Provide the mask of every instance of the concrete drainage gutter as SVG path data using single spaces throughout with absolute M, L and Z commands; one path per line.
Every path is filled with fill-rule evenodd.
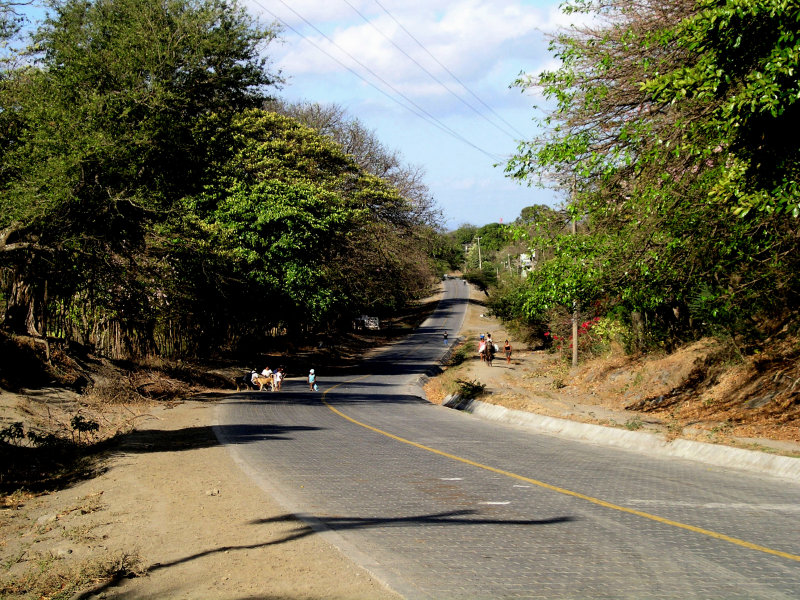
M 578 422 L 515 410 L 475 400 L 464 400 L 457 395 L 445 399 L 444 406 L 461 410 L 486 419 L 527 427 L 538 432 L 557 435 L 561 437 L 622 448 L 660 456 L 666 456 L 692 460 L 715 466 L 738 469 L 800 481 L 800 459 L 682 439 L 667 441 L 655 434 L 633 431 Z

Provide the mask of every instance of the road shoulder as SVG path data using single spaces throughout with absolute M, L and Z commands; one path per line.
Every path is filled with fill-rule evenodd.
M 791 435 L 790 427 L 777 423 L 770 428 L 762 428 L 758 435 L 737 435 L 729 423 L 683 417 L 676 412 L 629 410 L 630 398 L 633 394 L 644 395 L 647 382 L 637 374 L 620 369 L 612 375 L 627 383 L 624 394 L 614 392 L 620 386 L 603 386 L 603 376 L 611 363 L 588 365 L 573 370 L 555 355 L 541 350 L 532 350 L 515 340 L 498 319 L 486 315 L 485 295 L 472 288 L 471 299 L 459 336 L 466 345 L 466 361 L 424 381 L 425 396 L 433 403 L 442 403 L 458 390 L 458 380 L 484 385 L 486 390 L 471 407 L 486 417 L 519 424 L 523 422 L 538 430 L 645 451 L 696 459 L 723 466 L 751 466 L 752 470 L 793 478 L 800 477 L 800 432 Z M 491 334 L 500 347 L 508 338 L 514 349 L 509 363 L 501 356 L 489 366 L 481 362 L 477 355 L 477 341 L 480 333 Z M 671 374 L 663 364 L 657 374 L 663 380 Z M 668 365 L 675 372 L 682 366 Z
M 66 578 L 112 557 L 126 563 L 121 579 L 111 588 L 100 579 L 92 594 L 77 593 L 74 598 L 97 598 L 102 597 L 219 599 L 250 598 L 389 599 L 398 597 L 301 522 L 287 514 L 236 467 L 227 449 L 218 443 L 212 431 L 216 402 L 186 401 L 171 408 L 155 407 L 109 461 L 105 473 L 59 492 L 30 499 L 22 508 L 4 508 L 2 518 L 3 539 L 0 554 L 8 566 L 2 576 L 7 598 L 27 598 L 28 593 L 12 594 L 14 582 L 21 582 L 45 560 L 51 563 L 51 576 L 60 573 Z

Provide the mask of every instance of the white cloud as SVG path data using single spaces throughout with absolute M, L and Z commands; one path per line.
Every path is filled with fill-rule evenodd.
M 256 14 L 262 5 L 303 35 L 286 28 L 283 42 L 267 49 L 272 59 L 290 81 L 282 93 L 287 99 L 339 104 L 375 131 L 385 144 L 398 149 L 409 163 L 422 165 L 428 173 L 427 180 L 449 223 L 460 222 L 465 214 L 478 225 L 503 217 L 509 221 L 519 214 L 520 207 L 531 204 L 537 195 L 505 178 L 502 167 L 492 168 L 496 156 L 513 154 L 518 138 L 530 139 L 535 134 L 532 105 L 539 99 L 508 87 L 521 72 L 537 73 L 553 65 L 544 34 L 567 22 L 555 7 L 560 0 L 379 0 L 392 14 L 388 15 L 372 0 L 247 0 Z M 398 91 L 468 140 L 467 144 L 399 106 Z M 421 69 L 417 61 L 473 108 L 467 107 Z M 466 92 L 428 53 L 429 51 L 481 100 Z M 392 91 L 373 77 L 356 59 L 392 86 Z M 376 91 L 364 79 L 385 90 L 396 102 Z M 348 1 L 370 20 L 369 25 L 348 5 Z M 313 27 L 288 10 L 287 4 L 311 23 Z M 424 46 L 424 50 L 403 31 L 403 26 Z M 361 79 L 348 71 L 348 67 L 361 75 Z M 273 20 L 264 12 L 263 21 Z
M 448 91 L 432 81 L 419 64 L 442 81 L 453 82 L 445 70 L 438 64 L 388 16 L 381 12 L 365 12 L 367 5 L 378 6 L 370 1 L 347 0 L 372 20 L 366 24 L 344 1 L 335 2 L 306 0 L 292 3 L 293 8 L 314 24 L 327 38 L 309 26 L 289 19 L 290 12 L 279 2 L 263 0 L 277 14 L 291 23 L 312 43 L 300 40 L 290 31 L 285 32 L 287 43 L 278 49 L 278 61 L 287 73 L 328 77 L 345 73 L 346 69 L 337 60 L 369 78 L 370 74 L 359 62 L 399 88 L 410 93 L 448 95 Z M 398 2 L 383 0 L 382 4 L 442 63 L 468 85 L 485 77 L 500 62 L 508 62 L 510 56 L 523 61 L 526 52 L 543 52 L 544 46 L 540 27 L 545 23 L 545 12 L 522 4 L 496 1 L 488 2 L 478 0 L 415 2 Z M 508 75 L 510 80 L 515 72 Z

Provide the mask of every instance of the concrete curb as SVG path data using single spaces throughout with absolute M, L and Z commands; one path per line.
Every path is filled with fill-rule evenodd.
M 681 439 L 666 441 L 659 435 L 577 422 L 515 410 L 475 400 L 462 401 L 454 398 L 447 406 L 471 413 L 476 416 L 490 420 L 523 426 L 539 432 L 566 438 L 622 448 L 659 456 L 667 456 L 697 461 L 720 467 L 732 468 L 800 481 L 800 459 L 775 455 L 714 444 Z
M 456 346 L 462 342 L 464 338 L 461 336 L 454 338 L 437 362 L 433 364 L 422 374 L 412 380 L 408 386 L 411 394 L 427 400 L 423 387 L 428 380 L 437 376 L 443 372 L 443 367 L 451 358 L 456 349 Z

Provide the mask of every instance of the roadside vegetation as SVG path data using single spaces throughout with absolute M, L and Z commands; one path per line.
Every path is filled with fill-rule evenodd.
M 544 177 L 557 181 L 568 197 L 563 211 L 532 210 L 519 233 L 541 250 L 535 276 L 507 294 L 511 312 L 533 323 L 546 321 L 556 312 L 570 313 L 577 304 L 587 329 L 597 330 L 596 318 L 604 319 L 604 338 L 613 322 L 625 327 L 624 343 L 630 351 L 670 348 L 708 333 L 728 339 L 744 355 L 764 351 L 778 332 L 797 333 L 800 284 L 797 243 L 800 196 L 796 183 L 800 164 L 796 140 L 786 133 L 797 128 L 800 109 L 796 72 L 799 61 L 795 31 L 800 8 L 780 2 L 634 1 L 571 2 L 567 10 L 585 13 L 591 24 L 553 38 L 550 49 L 562 62 L 560 69 L 518 79 L 520 89 L 537 88 L 556 106 L 543 120 L 548 133 L 522 145 L 508 165 L 509 175 L 529 183 Z M 566 227 L 575 221 L 575 235 Z
M 523 210 L 514 224 L 464 225 L 449 235 L 451 265 L 487 294 L 487 311 L 501 318 L 516 338 L 571 360 L 573 345 L 577 345 L 580 363 L 610 357 L 664 356 L 705 338 L 711 340 L 692 377 L 656 403 L 673 407 L 709 388 L 735 366 L 740 377 L 729 398 L 714 400 L 715 406 L 730 405 L 733 422 L 746 417 L 736 409 L 753 402 L 791 429 L 800 419 L 800 318 L 800 256 L 797 242 L 800 231 L 800 156 L 794 131 L 800 126 L 800 99 L 797 74 L 800 63 L 796 26 L 800 7 L 775 0 L 765 2 L 685 0 L 630 2 L 626 0 L 576 0 L 563 7 L 586 24 L 551 37 L 551 52 L 561 66 L 538 74 L 521 74 L 515 86 L 543 94 L 547 107 L 536 116 L 544 132 L 539 138 L 523 141 L 505 168 L 509 176 L 527 185 L 557 185 L 565 195 L 562 207 L 531 206 Z M 571 332 L 576 316 L 578 333 Z

